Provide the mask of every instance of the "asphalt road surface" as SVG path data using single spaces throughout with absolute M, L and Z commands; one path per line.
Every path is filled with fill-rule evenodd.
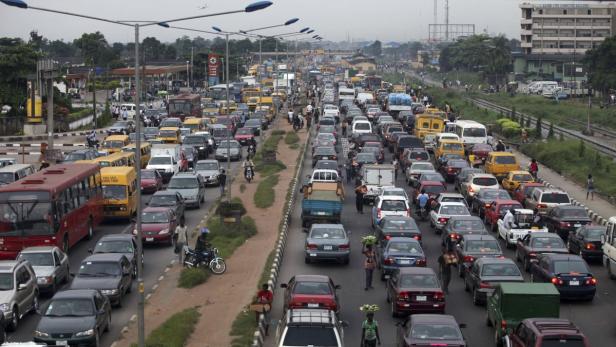
M 163 272 L 165 268 L 172 260 L 177 258 L 170 246 L 145 245 L 144 250 L 144 282 L 147 295 L 158 278 Z M 128 233 L 132 231 L 132 225 L 124 221 L 117 221 L 113 222 L 105 222 L 95 229 L 95 237 L 91 240 L 83 240 L 72 248 L 69 253 L 70 265 L 72 271 L 79 268 L 81 261 L 89 255 L 88 249 L 93 248 L 97 240 L 101 237 L 109 234 Z M 122 329 L 136 312 L 138 302 L 137 285 L 136 279 L 133 283 L 133 292 L 124 297 L 121 308 L 112 308 L 112 324 L 110 332 L 103 334 L 101 340 L 101 346 L 109 346 L 119 338 Z M 201 209 L 187 209 L 185 214 L 186 224 L 190 231 L 194 229 L 200 222 L 212 203 L 220 194 L 220 187 L 206 187 L 206 203 L 202 205 Z M 21 320 L 17 331 L 8 335 L 9 342 L 19 342 L 32 341 L 34 331 L 40 318 L 37 314 L 30 313 Z M 40 298 L 40 309 L 45 310 L 49 298 L 44 296 Z M 142 208 L 145 208 L 145 204 L 152 196 L 144 194 L 142 198 Z M 235 172 L 241 162 L 232 162 L 231 171 Z M 71 143 L 70 138 L 62 142 Z M 62 289 L 68 288 L 70 283 L 61 288 Z M 220 163 L 226 168 L 226 162 Z M 83 139 L 72 139 L 78 142 Z M 69 147 L 69 150 L 78 148 Z M 214 158 L 212 153 L 209 158 Z M 244 156 L 246 151 L 244 148 Z
M 383 346 L 396 346 L 396 323 L 403 321 L 391 317 L 385 294 L 385 283 L 379 280 L 380 272 L 375 270 L 373 285 L 374 289 L 364 291 L 364 281 L 363 258 L 360 241 L 363 236 L 371 234 L 370 219 L 370 206 L 364 206 L 364 215 L 356 213 L 354 188 L 349 183 L 345 187 L 346 196 L 343 211 L 342 222 L 346 230 L 351 231 L 351 257 L 349 266 L 332 263 L 304 264 L 304 243 L 306 235 L 301 228 L 301 194 L 297 195 L 292 215 L 288 238 L 279 277 L 279 284 L 288 281 L 292 276 L 302 274 L 316 274 L 327 275 L 342 287 L 338 292 L 341 308 L 340 319 L 348 322 L 350 326 L 344 329 L 345 346 L 360 346 L 361 324 L 365 317 L 358 307 L 364 304 L 378 304 L 380 308 L 375 317 L 378 322 Z M 608 279 L 606 270 L 600 263 L 590 264 L 594 275 L 598 280 L 596 298 L 591 302 L 561 302 L 561 318 L 567 318 L 574 322 L 587 336 L 592 346 L 616 346 L 616 324 L 613 320 L 616 304 L 616 281 Z M 464 291 L 462 279 L 453 275 L 446 301 L 446 314 L 454 315 L 459 323 L 464 323 L 468 326 L 462 330 L 469 346 L 480 347 L 494 346 L 494 330 L 485 325 L 485 307 L 473 305 L 470 293 Z M 417 222 L 422 232 L 423 247 L 428 259 L 427 265 L 438 272 L 437 258 L 440 254 L 440 235 L 437 236 L 427 222 Z M 276 323 L 282 316 L 282 302 L 284 290 L 279 287 L 274 290 L 274 302 L 271 318 L 274 322 L 269 331 L 266 346 L 275 346 Z M 306 157 L 301 178 L 312 172 L 310 158 Z M 410 195 L 412 191 L 398 173 L 397 187 L 404 187 Z M 507 257 L 514 259 L 514 251 L 505 249 L 503 242 L 499 241 Z M 391 154 L 386 151 L 386 163 L 391 162 Z M 448 192 L 454 192 L 453 186 L 449 185 Z M 529 275 L 524 273 L 528 282 Z

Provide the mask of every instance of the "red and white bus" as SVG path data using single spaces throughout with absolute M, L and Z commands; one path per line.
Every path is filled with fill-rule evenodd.
M 14 259 L 23 248 L 34 246 L 57 246 L 66 251 L 85 237 L 92 238 L 95 228 L 101 222 L 103 214 L 102 191 L 100 170 L 98 164 L 82 164 L 72 163 L 52 166 L 13 183 L 0 187 L 0 259 Z
M 198 94 L 183 94 L 175 96 L 170 96 L 168 102 L 168 117 L 175 117 L 180 118 L 183 122 L 186 117 L 193 117 L 202 118 L 201 96 Z

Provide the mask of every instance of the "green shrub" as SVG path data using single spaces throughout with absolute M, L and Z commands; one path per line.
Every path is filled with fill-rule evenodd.
M 255 318 L 255 313 L 244 308 L 236 317 L 232 325 L 229 335 L 233 338 L 231 342 L 231 347 L 241 347 L 250 346 L 254 337 L 253 335 L 255 330 L 257 326 Z
M 196 307 L 193 307 L 177 313 L 173 315 L 154 330 L 150 334 L 147 338 L 145 343 L 146 347 L 181 347 L 185 346 L 187 341 L 193 332 L 195 326 L 199 320 L 200 314 Z
M 288 145 L 290 145 L 298 143 L 299 141 L 300 140 L 298 135 L 294 132 L 290 132 L 285 135 L 285 143 Z
M 220 256 L 224 258 L 227 258 L 231 256 L 237 247 L 241 246 L 247 239 L 257 234 L 257 228 L 253 219 L 248 216 L 242 216 L 240 224 L 228 223 L 223 223 L 220 218 L 210 218 L 207 223 L 207 226 L 210 231 L 208 237 L 213 246 L 218 248 Z
M 209 269 L 197 268 L 184 268 L 181 272 L 178 281 L 178 287 L 183 288 L 192 288 L 196 286 L 206 282 L 210 275 Z
M 272 136 L 280 136 L 285 134 L 286 132 L 286 131 L 279 129 L 275 129 L 277 130 L 273 130 L 271 133 Z
M 277 175 L 271 175 L 261 181 L 257 187 L 256 191 L 254 195 L 254 201 L 255 205 L 259 208 L 267 208 L 273 205 L 275 198 L 275 194 L 274 187 L 278 184 L 279 176 Z

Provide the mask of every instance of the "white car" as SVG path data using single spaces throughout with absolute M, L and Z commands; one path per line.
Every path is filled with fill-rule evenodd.
M 441 193 L 436 197 L 435 202 L 437 204 L 448 202 L 458 202 L 467 205 L 465 198 L 460 194 L 458 193 L 452 193 L 445 192 Z
M 480 173 L 471 174 L 471 178 L 465 183 L 461 192 L 464 195 L 469 199 L 482 189 L 488 188 L 491 189 L 499 189 L 500 187 L 497 179 L 494 175 L 490 174 Z
M 371 222 L 373 228 L 379 223 L 384 216 L 402 216 L 411 217 L 410 207 L 407 198 L 400 196 L 380 196 L 375 198 L 374 203 L 372 209 L 372 224 Z
M 406 178 L 406 181 L 409 186 L 416 182 L 419 177 L 424 173 L 432 173 L 436 172 L 435 168 L 431 162 L 422 161 L 420 162 L 415 162 L 410 165 L 407 169 L 405 174 Z
M 396 196 L 403 197 L 408 201 L 406 202 L 410 201 L 407 192 L 402 188 L 397 187 L 393 186 L 384 186 L 386 187 L 382 187 L 379 193 L 379 197 L 383 197 Z
M 533 210 L 527 209 L 514 209 L 514 219 L 515 223 L 513 227 L 509 229 L 504 223 L 502 218 L 497 221 L 497 237 L 504 240 L 507 248 L 512 248 L 516 246 L 517 240 L 532 232 L 548 232 L 547 227 L 540 228 L 531 226 L 533 218 Z
M 470 216 L 471 214 L 467 208 L 466 204 L 457 202 L 443 202 L 436 205 L 430 212 L 430 226 L 434 229 L 438 235 L 451 216 Z

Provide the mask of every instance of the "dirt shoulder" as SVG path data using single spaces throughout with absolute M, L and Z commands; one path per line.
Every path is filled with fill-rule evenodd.
M 206 283 L 191 289 L 181 289 L 176 286 L 181 267 L 177 265 L 170 269 L 156 291 L 149 300 L 145 308 L 146 336 L 173 314 L 190 307 L 199 306 L 201 317 L 195 328 L 195 331 L 189 340 L 187 346 L 212 347 L 222 347 L 231 345 L 230 329 L 235 317 L 252 298 L 256 291 L 259 279 L 270 250 L 274 247 L 278 233 L 278 227 L 283 213 L 287 191 L 295 171 L 299 149 L 292 150 L 281 140 L 278 149 L 277 158 L 285 164 L 287 168 L 279 173 L 279 183 L 274 187 L 276 199 L 273 205 L 266 209 L 260 209 L 254 206 L 253 197 L 257 186 L 261 179 L 258 174 L 251 184 L 246 183 L 244 193 L 240 192 L 239 185 L 245 181 L 239 176 L 232 188 L 232 196 L 241 198 L 249 216 L 254 219 L 259 232 L 238 248 L 227 261 L 227 272 L 221 276 L 211 276 Z M 117 343 L 115 347 L 129 347 L 130 343 L 137 340 L 136 324 L 130 324 L 129 329 Z M 282 116 L 277 118 L 273 129 L 294 131 Z M 300 143 L 304 143 L 307 136 L 306 129 L 299 131 Z

